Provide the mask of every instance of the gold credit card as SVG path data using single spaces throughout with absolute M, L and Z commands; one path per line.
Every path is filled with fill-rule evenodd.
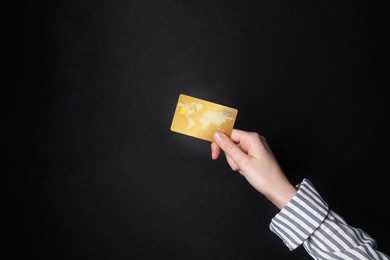
M 182 94 L 180 94 L 170 129 L 172 131 L 194 137 L 212 142 L 214 141 L 213 136 L 215 132 L 220 131 L 230 136 L 234 126 L 238 110 L 233 108 L 214 103 Z

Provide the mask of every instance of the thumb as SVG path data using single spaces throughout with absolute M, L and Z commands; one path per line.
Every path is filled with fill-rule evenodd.
M 243 152 L 230 138 L 223 133 L 221 132 L 217 132 L 214 134 L 214 138 L 219 147 L 225 152 L 225 154 L 229 156 L 236 164 L 240 169 L 244 168 L 248 159 L 248 155 Z

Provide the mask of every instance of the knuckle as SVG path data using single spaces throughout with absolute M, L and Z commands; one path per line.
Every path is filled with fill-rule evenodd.
M 251 132 L 250 134 L 251 138 L 258 140 L 259 140 L 266 143 L 267 142 L 266 138 L 262 135 L 256 132 Z
M 255 132 L 251 132 L 250 135 L 252 138 L 260 139 L 261 135 L 259 133 Z
M 237 166 L 232 166 L 232 168 L 231 166 L 232 170 L 236 172 L 240 170 L 241 169 Z

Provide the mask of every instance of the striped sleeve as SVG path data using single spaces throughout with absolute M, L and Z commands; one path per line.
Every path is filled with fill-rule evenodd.
M 293 250 L 302 244 L 308 253 L 315 259 L 390 259 L 388 256 L 376 249 L 376 241 L 361 229 L 355 228 L 347 224 L 338 214 L 331 210 L 326 203 L 308 180 L 304 179 L 298 187 L 297 193 L 291 200 L 272 220 L 270 226 L 271 231 L 278 235 L 289 249 Z

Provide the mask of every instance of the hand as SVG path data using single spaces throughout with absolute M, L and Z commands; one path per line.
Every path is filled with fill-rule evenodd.
M 222 132 L 216 132 L 214 136 L 215 142 L 211 143 L 212 159 L 215 160 L 219 157 L 221 149 L 224 151 L 228 163 L 233 171 L 239 171 L 253 187 L 265 196 L 276 206 L 280 209 L 284 207 L 291 199 L 295 195 L 296 191 L 295 187 L 289 182 L 273 154 L 264 137 L 256 133 L 233 129 L 233 131 L 230 138 Z

